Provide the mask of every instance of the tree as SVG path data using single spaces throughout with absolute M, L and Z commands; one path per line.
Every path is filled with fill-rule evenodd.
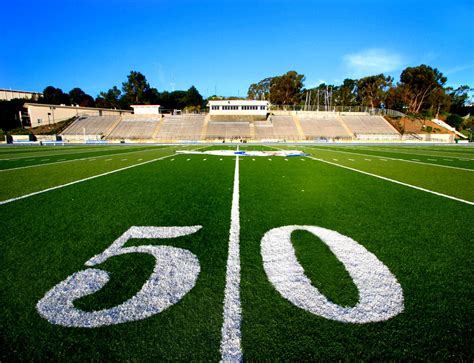
M 71 104 L 75 105 L 76 104 L 83 107 L 94 107 L 95 103 L 93 98 L 89 95 L 85 93 L 82 89 L 78 88 L 74 88 L 69 92 L 69 96 Z
M 203 98 L 198 91 L 194 86 L 192 86 L 187 90 L 186 95 L 184 100 L 185 106 L 185 107 L 190 106 L 201 106 L 203 102 Z
M 106 92 L 101 92 L 99 96 L 96 98 L 95 102 L 97 107 L 108 108 L 120 108 L 122 107 L 120 99 L 121 93 L 121 92 L 116 86 L 112 86 L 114 87 L 110 89 Z
M 357 86 L 358 80 L 348 79 L 344 79 L 343 84 L 334 88 L 333 93 L 333 101 L 334 105 L 347 106 L 352 106 L 357 105 Z
M 53 104 L 59 105 L 63 104 L 70 105 L 70 102 L 69 95 L 64 93 L 63 92 L 60 88 L 56 88 L 52 86 L 47 86 L 43 91 L 43 95 L 39 100 L 40 103 Z
M 373 76 L 365 77 L 361 79 L 357 82 L 357 92 L 359 100 L 362 105 L 369 106 L 373 108 L 380 107 L 381 105 L 385 105 L 385 101 L 389 88 L 392 86 L 393 78 L 389 76 L 385 76 L 382 74 Z
M 421 65 L 417 67 L 407 67 L 402 73 L 400 77 L 400 84 L 398 85 L 402 90 L 403 101 L 407 106 L 409 114 L 410 113 L 418 114 L 422 109 L 427 109 L 433 106 L 428 104 L 427 103 L 432 96 L 443 87 L 447 80 L 440 71 L 437 70 L 425 65 Z
M 270 82 L 270 102 L 274 104 L 292 105 L 296 105 L 301 101 L 302 95 L 302 91 L 304 84 L 305 76 L 294 71 L 290 71 L 285 74 L 277 77 L 273 77 Z
M 452 126 L 459 130 L 461 127 L 464 121 L 464 119 L 460 116 L 456 114 L 452 114 L 447 117 L 446 122 L 447 123 L 451 126 Z
M 150 94 L 150 86 L 147 81 L 145 76 L 141 72 L 131 71 L 127 77 L 127 81 L 122 83 L 122 89 L 124 93 L 123 97 L 125 102 L 129 104 L 141 104 L 146 103 L 147 99 L 146 96 Z
M 474 92 L 474 89 L 473 89 L 466 85 L 462 85 L 455 89 L 454 89 L 450 87 L 446 89 L 451 99 L 451 104 L 453 108 L 460 108 L 464 107 L 469 100 L 469 92 Z
M 272 78 L 273 77 L 268 77 L 255 84 L 251 84 L 248 90 L 247 98 L 253 100 L 268 100 L 270 97 L 270 85 Z

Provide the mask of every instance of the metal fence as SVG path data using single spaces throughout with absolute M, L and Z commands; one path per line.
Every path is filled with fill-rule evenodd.
M 270 105 L 268 110 L 272 111 L 302 112 L 306 111 L 313 112 L 323 112 L 346 113 L 356 112 L 359 113 L 366 113 L 370 115 L 376 115 L 396 117 L 402 117 L 406 116 L 404 113 L 394 110 L 383 108 L 373 108 L 365 106 L 340 106 L 326 107 L 323 105 L 316 106 L 318 105 L 307 106 L 303 105 Z

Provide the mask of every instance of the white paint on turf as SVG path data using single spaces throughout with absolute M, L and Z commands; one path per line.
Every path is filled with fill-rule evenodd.
M 265 271 L 269 280 L 281 295 L 296 306 L 313 314 L 332 320 L 348 323 L 366 323 L 383 321 L 391 318 L 402 312 L 404 308 L 402 288 L 395 277 L 383 263 L 374 255 L 354 240 L 335 231 L 315 226 L 303 226 L 292 225 L 272 229 L 265 234 L 261 242 L 261 252 Z M 297 230 L 305 230 L 320 238 L 343 264 L 358 289 L 359 295 L 359 302 L 353 307 L 345 307 L 332 303 L 314 286 L 306 275 L 303 268 L 297 260 L 291 240 L 291 233 Z
M 241 336 L 241 314 L 240 291 L 240 227 L 239 202 L 239 158 L 237 155 L 236 159 L 231 212 L 231 224 L 229 236 L 229 247 L 227 263 L 226 280 L 223 317 L 223 325 L 221 331 L 221 358 L 223 362 L 238 362 L 242 361 Z
M 127 247 L 123 247 L 129 239 L 159 239 L 174 238 L 189 235 L 198 231 L 203 226 L 171 227 L 138 227 L 134 226 L 129 229 L 116 240 L 105 251 L 86 262 L 85 266 L 94 266 L 102 263 L 111 257 L 131 253 L 146 253 L 152 255 L 155 259 L 155 267 L 149 278 L 136 295 L 123 303 L 112 308 L 95 311 L 84 311 L 74 307 L 74 301 L 82 297 L 95 293 L 106 285 L 110 277 L 106 271 L 98 269 L 88 269 L 74 273 L 48 291 L 36 306 L 40 315 L 51 323 L 69 327 L 93 328 L 145 319 L 159 313 L 175 304 L 195 286 L 200 270 L 199 262 L 196 256 L 188 250 L 169 246 L 160 246 L 150 245 Z
M 0 201 L 0 205 L 6 204 L 15 201 L 19 200 L 47 192 L 65 187 L 72 185 L 104 176 L 108 175 L 125 170 L 150 163 L 170 157 L 173 155 L 170 155 L 159 158 L 156 158 L 151 160 L 136 164 L 117 169 L 107 172 L 89 177 L 78 180 L 64 184 L 45 189 L 17 197 L 6 200 Z
M 430 190 L 420 187 L 405 183 L 392 179 L 360 170 L 339 164 L 308 156 L 310 159 L 322 162 L 339 167 L 377 178 L 395 183 L 401 185 L 433 194 L 461 202 L 471 205 L 474 205 L 474 202 L 469 201 L 441 193 Z
M 429 163 L 419 161 L 415 161 L 416 159 L 409 160 L 407 159 L 401 159 L 389 157 L 384 157 L 384 159 L 379 158 L 379 160 L 383 161 L 387 161 L 386 159 L 397 161 L 413 163 L 418 164 L 427 165 L 445 168 L 455 169 L 467 171 L 471 172 L 474 171 L 474 170 L 464 168 L 445 165 Z M 346 151 L 330 149 L 327 149 L 323 151 L 325 151 L 350 154 L 354 155 L 363 156 L 375 157 L 375 155 L 360 153 L 355 153 Z M 316 147 L 315 150 L 322 150 L 324 149 L 320 149 Z M 430 160 L 434 160 L 432 159 L 427 159 Z M 353 159 L 348 159 L 351 160 Z

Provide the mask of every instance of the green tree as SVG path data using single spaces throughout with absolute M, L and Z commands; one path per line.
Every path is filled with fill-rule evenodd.
M 124 93 L 123 97 L 125 102 L 130 105 L 131 104 L 143 104 L 147 102 L 147 97 L 150 93 L 150 86 L 145 77 L 142 73 L 135 71 L 131 71 L 127 77 L 127 81 L 122 83 L 122 89 Z
M 110 89 L 106 92 L 101 92 L 99 96 L 96 98 L 95 102 L 97 107 L 110 108 L 121 108 L 123 107 L 121 103 L 121 92 L 116 86 L 112 86 L 114 87 Z
M 443 87 L 447 80 L 440 71 L 435 68 L 432 68 L 426 65 L 421 65 L 417 67 L 407 67 L 402 73 L 400 77 L 400 82 L 398 86 L 402 90 L 400 94 L 403 98 L 403 101 L 406 105 L 409 113 L 412 113 L 416 114 L 422 111 L 433 107 L 433 105 L 429 103 L 431 97 Z
M 374 108 L 380 107 L 383 104 L 385 104 L 387 93 L 391 86 L 392 86 L 393 78 L 389 76 L 385 76 L 382 74 L 373 76 L 365 77 L 357 81 L 357 93 L 359 101 L 362 105 L 367 106 Z
M 47 86 L 43 91 L 43 96 L 39 99 L 39 103 L 54 104 L 59 105 L 64 104 L 66 105 L 70 105 L 70 102 L 69 95 L 64 93 L 60 88 L 56 88 L 52 86 Z
M 251 84 L 248 90 L 247 98 L 251 100 L 268 100 L 270 97 L 270 88 L 271 80 L 273 79 L 272 77 L 268 77 L 255 84 Z
M 197 106 L 201 107 L 201 106 L 203 102 L 203 98 L 196 88 L 192 86 L 187 90 L 186 95 L 184 100 L 185 106 L 185 107 L 190 106 Z
M 69 96 L 71 104 L 75 105 L 76 104 L 83 107 L 94 107 L 95 103 L 93 98 L 89 95 L 85 93 L 82 89 L 76 87 L 71 90 L 70 89 Z
M 454 114 L 452 114 L 447 117 L 446 122 L 447 123 L 451 126 L 452 126 L 459 130 L 463 124 L 464 120 L 460 115 Z
M 457 108 L 461 108 L 465 106 L 469 100 L 469 94 L 470 92 L 474 92 L 474 89 L 466 85 L 462 85 L 455 89 L 449 87 L 446 89 L 451 99 L 451 103 L 452 107 Z
M 334 105 L 347 106 L 353 106 L 358 104 L 357 99 L 357 86 L 358 80 L 350 79 L 344 79 L 342 85 L 334 87 L 333 94 L 333 101 Z
M 294 71 L 290 71 L 285 74 L 277 77 L 273 77 L 270 82 L 270 102 L 274 104 L 285 105 L 295 105 L 300 103 L 302 96 L 302 91 L 304 84 L 305 76 Z

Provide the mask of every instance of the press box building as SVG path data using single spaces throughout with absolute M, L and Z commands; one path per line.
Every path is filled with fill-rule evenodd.
M 270 103 L 268 101 L 248 100 L 212 100 L 208 104 L 211 120 L 219 120 L 223 121 L 227 120 L 231 121 L 238 120 L 246 120 L 250 121 L 255 120 L 264 120 L 268 116 Z

